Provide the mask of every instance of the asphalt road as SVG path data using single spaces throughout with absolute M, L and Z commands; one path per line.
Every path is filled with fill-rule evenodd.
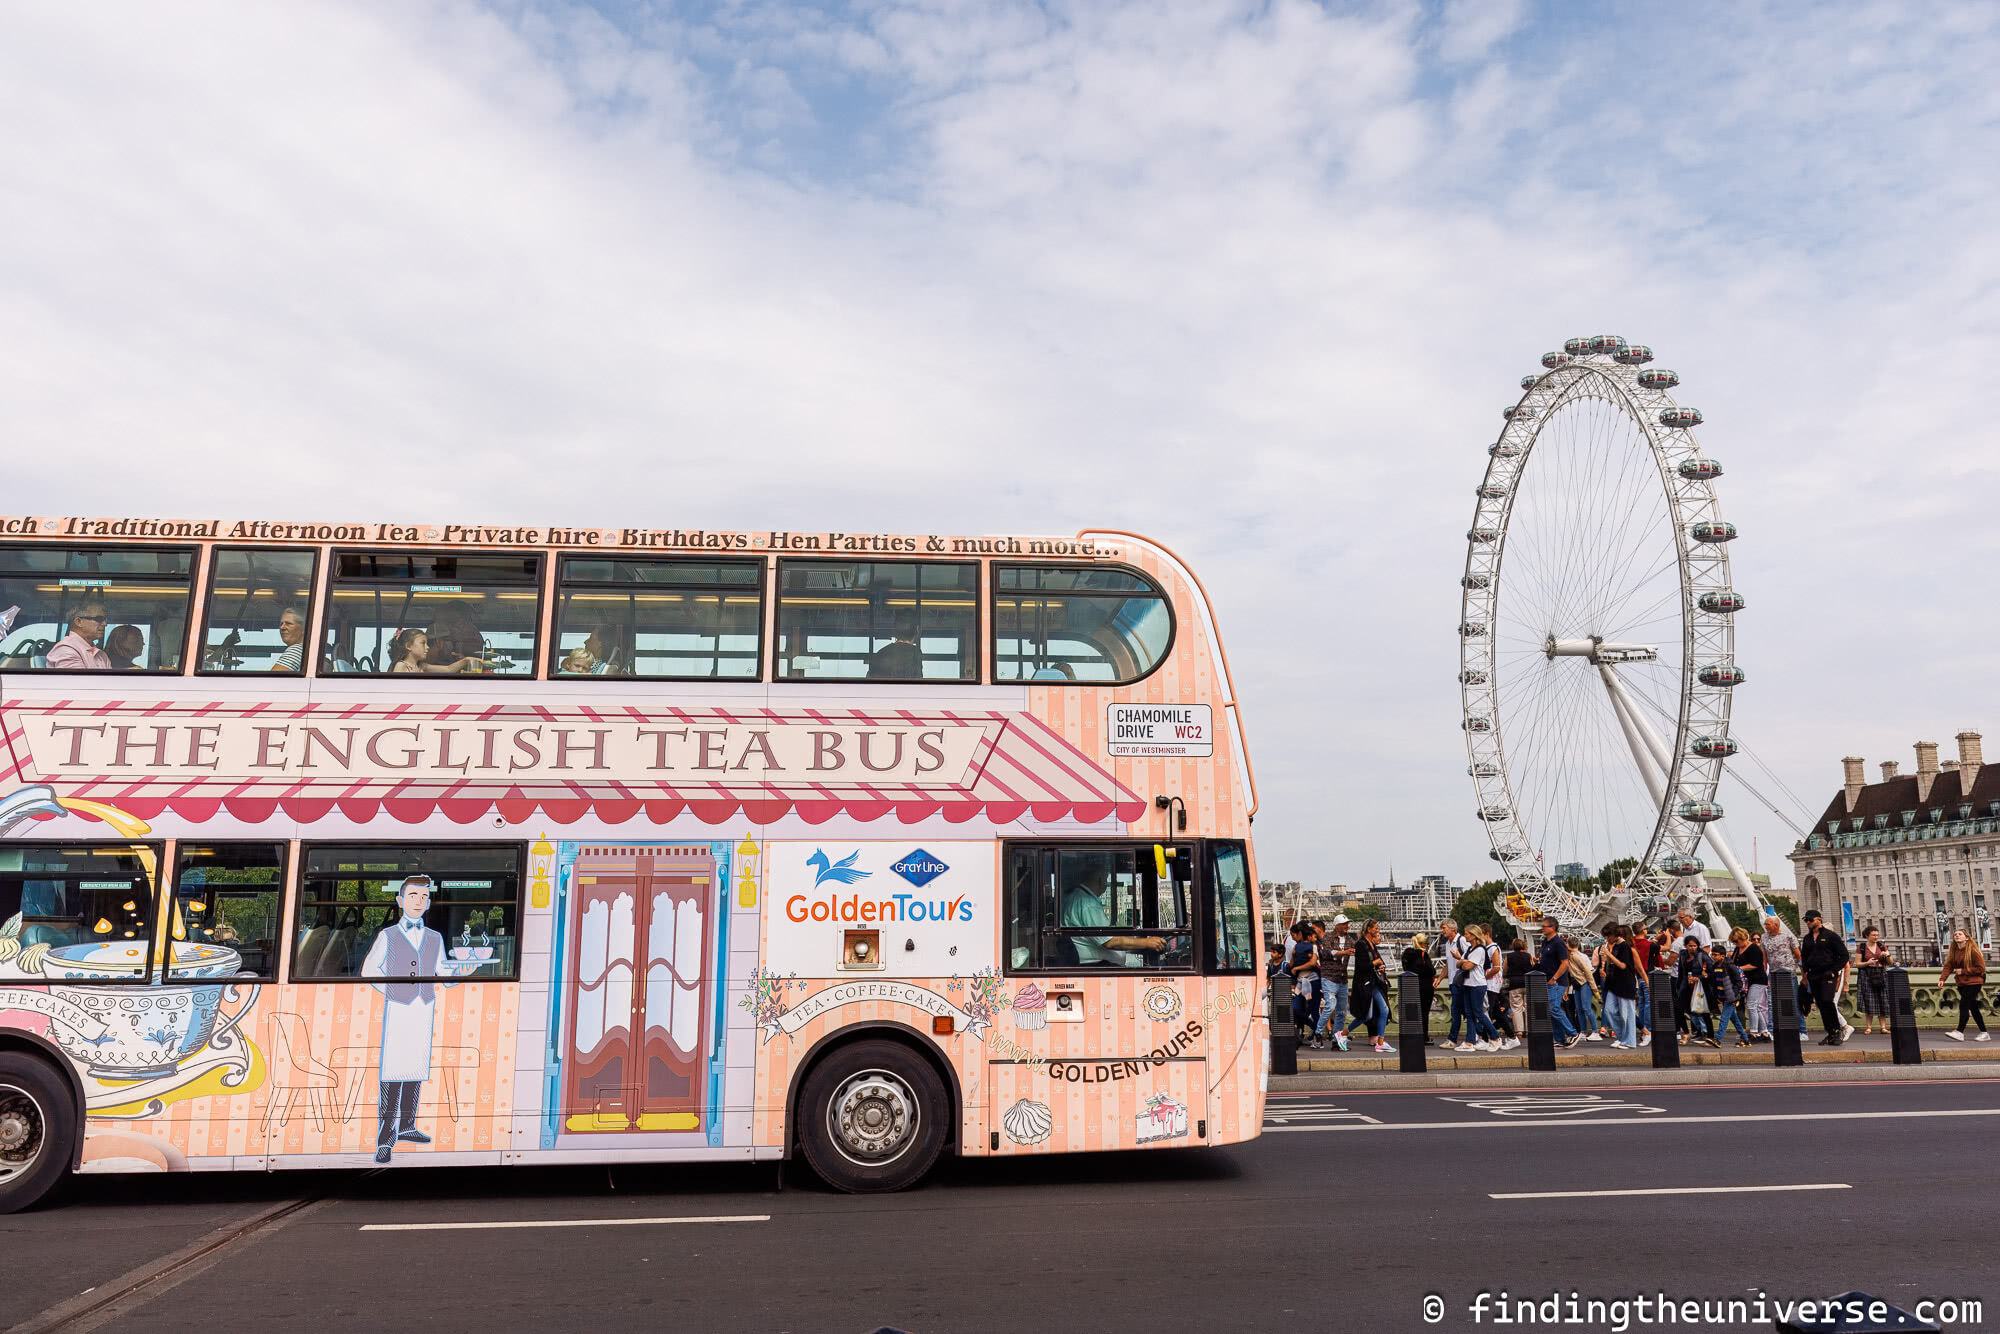
M 78 1180 L 53 1207 L 0 1220 L 0 1281 L 6 1321 L 45 1327 L 44 1313 L 118 1298 L 66 1327 L 140 1331 L 620 1329 L 918 1331 L 1469 1329 L 1467 1305 L 1480 1289 L 1536 1298 L 1573 1289 L 1588 1297 L 1815 1298 L 1858 1287 L 1907 1306 L 1925 1297 L 1980 1298 L 1992 1317 L 1957 1327 L 2000 1325 L 2000 1270 L 1991 1236 L 1991 1147 L 2000 1131 L 2000 1081 L 1274 1095 L 1265 1137 L 1238 1148 L 950 1164 L 923 1189 L 893 1197 L 834 1196 L 795 1171 L 780 1192 L 772 1167 L 430 1170 Z M 1556 1191 L 1718 1188 L 1726 1193 L 1493 1198 Z M 131 1273 L 176 1256 L 166 1275 L 134 1287 Z M 1438 1325 L 1420 1315 L 1429 1293 L 1447 1303 Z

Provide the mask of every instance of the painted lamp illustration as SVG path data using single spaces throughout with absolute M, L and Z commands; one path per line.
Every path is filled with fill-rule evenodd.
M 240 954 L 224 945 L 188 941 L 176 910 L 166 952 L 174 982 L 195 981 L 196 985 L 143 986 L 149 977 L 146 940 L 125 938 L 62 944 L 24 939 L 23 913 L 0 925 L 0 970 L 20 979 L 51 982 L 51 1033 L 64 1052 L 103 1080 L 163 1082 L 166 1086 L 123 1087 L 116 1095 L 121 1102 L 152 1096 L 189 1081 L 217 1065 L 232 1067 L 239 1079 L 250 1064 L 235 1030 L 250 1005 L 251 992 L 226 984 L 241 968 Z M 0 799 L 0 835 L 28 820 L 77 813 L 105 822 L 123 837 L 138 838 L 150 831 L 147 823 L 103 803 L 56 797 L 52 789 L 40 785 L 21 788 Z M 151 850 L 137 852 L 150 880 L 158 873 Z M 225 1013 L 225 1002 L 241 1002 Z M 131 924 L 144 929 L 141 916 Z

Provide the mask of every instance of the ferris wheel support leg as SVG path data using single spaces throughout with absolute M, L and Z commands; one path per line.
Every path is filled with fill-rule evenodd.
M 1599 671 L 1611 696 L 1629 744 L 1633 745 L 1636 759 L 1641 744 L 1654 763 L 1641 763 L 1640 768 L 1655 802 L 1663 799 L 1661 774 L 1670 766 L 1665 743 L 1626 697 L 1610 664 L 1600 664 Z M 1717 823 L 1711 823 L 1703 830 L 1707 842 L 1728 871 L 1750 907 L 1761 916 L 1765 910 L 1765 905 Z

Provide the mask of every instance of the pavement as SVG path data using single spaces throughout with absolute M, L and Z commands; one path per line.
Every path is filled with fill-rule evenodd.
M 1976 1299 L 1985 1305 L 1960 1330 L 2000 1325 L 2000 1270 L 1990 1262 L 1991 1145 L 2000 1126 L 2000 1080 L 1865 1080 L 1858 1069 L 1838 1083 L 1426 1091 L 1273 1092 L 1262 1138 L 1226 1149 L 947 1162 L 924 1187 L 896 1196 L 843 1197 L 771 1166 L 426 1169 L 77 1179 L 51 1207 L 0 1219 L 0 1287 L 16 1331 L 406 1330 L 749 1330 L 1068 1331 L 1473 1329 L 1469 1305 L 1480 1291 L 1538 1300 L 1573 1289 L 1586 1299 L 1816 1299 L 1858 1288 L 1907 1307 L 1927 1298 Z M 1712 1328 L 1771 1330 L 1747 1308 Z M 1574 1327 L 1612 1328 L 1611 1309 Z

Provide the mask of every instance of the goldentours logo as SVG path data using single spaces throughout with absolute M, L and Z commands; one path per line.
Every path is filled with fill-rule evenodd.
M 949 870 L 948 865 L 932 854 L 920 848 L 913 851 L 890 867 L 892 871 L 915 887 L 922 888 Z
M 830 882 L 841 885 L 851 884 L 871 876 L 872 872 L 856 869 L 855 865 L 860 855 L 858 849 L 836 862 L 831 861 L 824 850 L 816 849 L 812 855 L 806 860 L 806 864 L 815 870 L 815 889 Z

